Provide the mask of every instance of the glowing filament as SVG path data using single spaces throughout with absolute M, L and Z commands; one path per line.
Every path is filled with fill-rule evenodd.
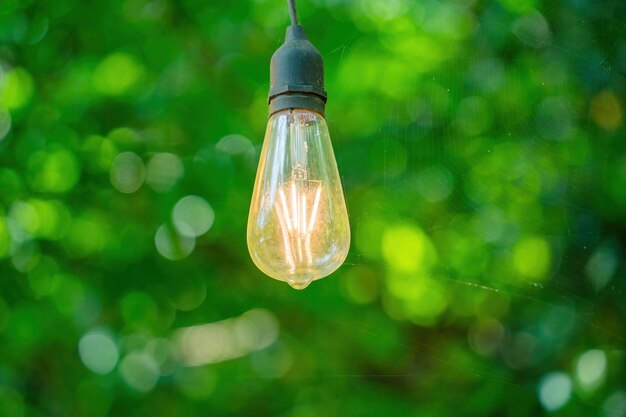
M 284 187 L 279 190 L 276 205 L 276 212 L 280 226 L 284 249 L 285 259 L 293 272 L 297 264 L 309 266 L 313 264 L 312 241 L 316 219 L 318 213 L 322 191 L 321 183 L 316 185 L 314 194 L 313 203 L 309 205 L 310 200 L 307 196 L 309 187 L 305 184 L 297 184 L 294 180 L 288 187 Z M 292 195 L 287 196 L 285 190 Z

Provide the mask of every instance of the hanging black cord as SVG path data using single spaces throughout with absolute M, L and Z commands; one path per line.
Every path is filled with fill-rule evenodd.
M 297 15 L 295 0 L 288 0 L 289 14 L 290 14 L 291 24 L 295 26 L 299 25 Z

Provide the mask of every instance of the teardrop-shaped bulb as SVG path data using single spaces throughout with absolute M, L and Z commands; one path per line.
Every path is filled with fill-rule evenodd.
M 285 110 L 270 116 L 262 150 L 255 183 L 248 222 L 247 236 L 248 248 L 252 259 L 257 267 L 270 277 L 287 282 L 295 289 L 304 289 L 313 281 L 331 274 L 343 263 L 349 251 L 350 233 L 348 217 L 342 188 L 326 123 L 322 115 L 306 110 Z

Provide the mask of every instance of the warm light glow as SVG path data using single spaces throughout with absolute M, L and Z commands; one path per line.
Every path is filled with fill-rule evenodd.
M 288 200 L 285 196 L 284 188 L 279 190 L 280 201 L 276 201 L 276 214 L 278 218 L 285 250 L 285 258 L 291 267 L 290 273 L 296 273 L 296 265 L 300 266 L 304 265 L 310 267 L 313 263 L 313 254 L 311 246 L 311 241 L 314 234 L 314 226 L 318 210 L 322 187 L 321 183 L 298 185 L 297 187 L 294 181 L 287 187 L 291 196 Z M 310 188 L 314 188 L 314 198 L 307 198 Z M 289 199 L 292 203 L 289 207 L 286 203 Z M 311 208 L 307 210 L 307 205 L 311 203 Z M 310 213 L 310 217 L 307 217 L 307 213 Z

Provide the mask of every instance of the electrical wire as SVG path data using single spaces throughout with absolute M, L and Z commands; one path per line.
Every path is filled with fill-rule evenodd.
M 288 0 L 289 14 L 290 14 L 291 24 L 295 26 L 299 25 L 296 8 L 295 0 Z

